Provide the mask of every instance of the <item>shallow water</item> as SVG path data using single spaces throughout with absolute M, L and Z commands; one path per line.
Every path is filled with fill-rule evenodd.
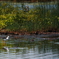
M 24 6 L 29 6 L 29 10 L 30 9 L 37 7 L 49 9 L 53 9 L 54 7 L 56 9 L 57 8 L 57 4 L 55 3 L 24 3 Z M 23 5 L 20 3 L 17 4 L 17 3 L 13 6 L 17 7 L 21 7 Z
M 59 39 L 55 40 L 57 39 L 53 40 L 46 40 L 35 42 L 24 42 L 26 43 L 22 42 L 19 42 L 19 38 L 18 40 L 10 39 L 12 40 L 7 41 L 5 46 L 2 46 L 7 48 L 10 50 L 5 50 L 1 48 L 0 49 L 0 59 L 59 59 Z

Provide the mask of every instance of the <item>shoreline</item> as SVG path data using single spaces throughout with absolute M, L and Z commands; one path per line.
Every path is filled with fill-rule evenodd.
M 36 31 L 36 32 L 32 31 L 32 32 L 25 32 L 25 31 L 18 32 L 18 31 L 0 31 L 0 38 L 4 36 L 5 37 L 8 36 L 8 35 L 15 38 L 23 38 L 23 37 L 27 37 L 28 38 L 28 37 L 32 37 L 35 38 L 35 37 L 39 37 L 39 38 L 59 38 L 59 32 L 39 32 L 39 31 Z M 27 36 L 29 36 L 27 37 Z
M 10 31 L 4 30 L 0 30 L 0 35 L 4 35 L 2 34 L 7 35 L 39 35 L 39 34 L 41 35 L 45 35 L 50 34 L 48 35 L 53 34 L 59 34 L 59 32 L 57 31 L 50 31 L 52 32 L 44 31 Z
M 13 32 L 15 31 L 11 32 L 9 31 L 8 33 L 7 31 L 1 32 L 0 30 L 0 39 L 4 39 L 5 38 L 9 35 L 11 37 L 9 38 L 14 40 L 17 39 L 15 40 L 19 39 L 20 42 L 24 42 L 22 41 L 29 42 L 35 42 L 47 40 L 58 40 L 59 38 L 59 32 L 37 32 L 39 33 L 34 32 L 28 33 L 30 32 L 23 32 L 25 31 L 21 32 Z
M 50 32 L 44 31 L 30 31 L 32 32 L 24 31 L 8 31 L 2 30 L 1 32 L 0 30 L 0 35 L 40 35 L 38 34 L 43 35 L 48 35 L 55 34 L 59 34 L 59 32 L 58 31 L 54 32 L 55 31 Z

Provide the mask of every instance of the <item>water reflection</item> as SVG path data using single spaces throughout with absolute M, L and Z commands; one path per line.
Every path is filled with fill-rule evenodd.
M 3 47 L 2 49 L 8 52 L 9 52 L 9 48 L 7 47 Z
M 8 47 L 9 51 L 9 52 L 2 49 L 0 49 L 0 59 L 59 59 L 59 44 L 55 44 L 58 43 L 59 43 L 59 40 L 51 40 L 53 41 L 48 40 L 44 40 L 44 41 L 37 42 L 25 43 L 24 42 L 22 43 L 23 42 L 19 43 L 19 42 L 16 44 L 7 45 L 6 47 Z

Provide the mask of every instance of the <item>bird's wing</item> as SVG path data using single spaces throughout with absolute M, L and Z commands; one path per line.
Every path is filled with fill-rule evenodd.
M 7 41 L 9 38 L 9 36 L 7 36 L 6 39 Z

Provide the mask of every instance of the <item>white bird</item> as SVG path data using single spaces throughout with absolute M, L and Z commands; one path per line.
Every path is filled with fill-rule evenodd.
M 9 38 L 9 36 L 8 36 L 3 40 L 8 40 Z

